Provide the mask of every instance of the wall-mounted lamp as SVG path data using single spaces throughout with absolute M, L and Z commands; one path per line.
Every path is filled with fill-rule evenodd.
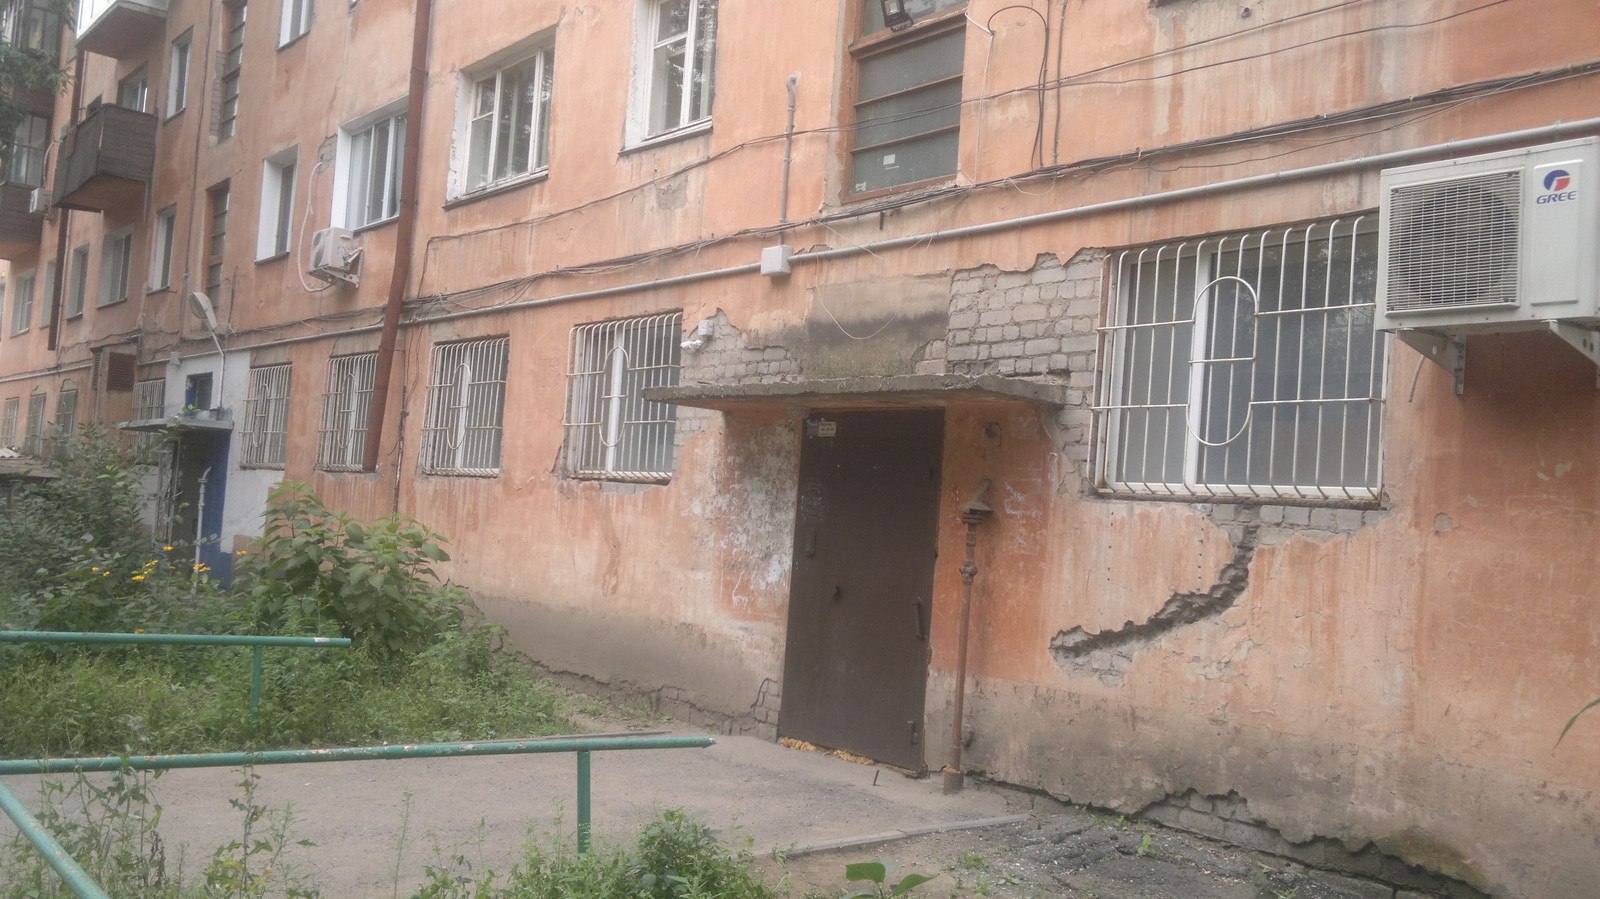
M 906 0 L 880 0 L 885 25 L 892 31 L 900 31 L 912 26 L 914 22 L 906 7 Z

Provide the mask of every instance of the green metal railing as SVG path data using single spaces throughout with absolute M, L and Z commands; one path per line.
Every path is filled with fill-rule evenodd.
M 592 815 L 590 781 L 592 752 L 647 749 L 705 748 L 716 744 L 711 737 L 608 737 L 570 737 L 518 740 L 241 752 L 118 757 L 11 760 L 0 761 L 0 775 L 68 773 L 269 765 L 325 762 L 574 752 L 577 757 L 577 851 L 586 854 L 591 845 Z M 0 783 L 0 810 L 4 810 L 80 899 L 109 899 L 106 895 L 33 818 L 4 785 Z
M 325 648 L 347 648 L 352 644 L 349 638 L 236 635 L 64 632 L 46 631 L 0 631 L 0 642 L 43 643 L 132 644 L 207 646 L 250 646 L 252 650 L 251 685 L 249 708 L 252 721 L 256 720 L 259 714 L 264 648 L 270 646 Z

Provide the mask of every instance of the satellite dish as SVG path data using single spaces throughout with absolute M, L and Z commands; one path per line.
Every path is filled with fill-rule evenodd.
M 208 330 L 215 333 L 218 326 L 213 304 L 209 297 L 203 292 L 196 291 L 189 293 L 188 297 L 193 310 L 204 322 Z

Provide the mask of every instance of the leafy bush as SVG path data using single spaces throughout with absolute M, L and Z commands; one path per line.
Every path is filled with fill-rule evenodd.
M 747 851 L 734 851 L 723 846 L 712 829 L 695 816 L 678 809 L 666 811 L 643 827 L 633 848 L 596 847 L 584 855 L 577 855 L 570 845 L 529 844 L 521 863 L 502 879 L 489 872 L 473 875 L 467 862 L 458 856 L 452 865 L 427 868 L 427 882 L 413 899 L 468 899 L 491 896 L 509 899 L 776 899 L 781 893 L 779 887 L 767 883 L 755 870 L 753 856 Z
M 256 626 L 273 631 L 289 630 L 301 622 L 332 622 L 344 635 L 388 651 L 414 650 L 430 644 L 438 635 L 460 625 L 465 592 L 441 584 L 433 565 L 449 559 L 440 536 L 413 520 L 393 515 L 365 525 L 344 513 L 330 511 L 305 485 L 284 481 L 269 496 L 266 511 L 267 527 L 242 564 Z

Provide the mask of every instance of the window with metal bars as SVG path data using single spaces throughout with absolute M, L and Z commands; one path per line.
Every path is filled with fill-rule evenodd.
M 5 400 L 3 405 L 0 409 L 0 447 L 9 448 L 17 448 L 18 422 L 20 407 L 20 397 L 10 397 Z
M 499 474 L 503 434 L 503 412 L 508 361 L 508 338 L 497 338 L 435 345 L 433 349 L 427 408 L 422 433 L 421 469 L 424 474 L 491 476 Z
M 291 378 L 291 366 L 287 364 L 251 368 L 241 436 L 241 465 L 245 467 L 270 468 L 283 468 L 286 460 L 286 440 Z
M 648 401 L 641 392 L 646 388 L 678 385 L 680 365 L 681 311 L 643 317 L 580 325 L 571 332 L 564 456 L 566 470 L 572 477 L 635 481 L 662 481 L 672 477 L 676 406 Z
M 1375 500 L 1381 488 L 1381 431 L 1387 345 L 1373 326 L 1377 265 L 1377 236 L 1373 217 L 1356 217 L 1229 236 L 1205 238 L 1128 251 L 1117 256 L 1109 300 L 1098 412 L 1097 478 L 1102 489 L 1127 493 L 1330 500 Z
M 375 374 L 377 353 L 364 354 L 335 357 L 329 360 L 329 373 L 320 430 L 318 468 L 331 471 L 360 471 L 365 449 L 366 428 Z
M 72 456 L 78 428 L 78 391 L 74 388 L 66 388 L 58 393 L 52 434 L 53 452 L 59 456 Z
M 46 405 L 47 398 L 44 393 L 35 393 L 29 397 L 25 435 L 22 450 L 25 454 L 38 457 L 44 455 L 44 445 Z
M 148 421 L 165 417 L 165 379 L 159 378 L 139 381 L 136 386 L 132 416 L 134 421 Z

